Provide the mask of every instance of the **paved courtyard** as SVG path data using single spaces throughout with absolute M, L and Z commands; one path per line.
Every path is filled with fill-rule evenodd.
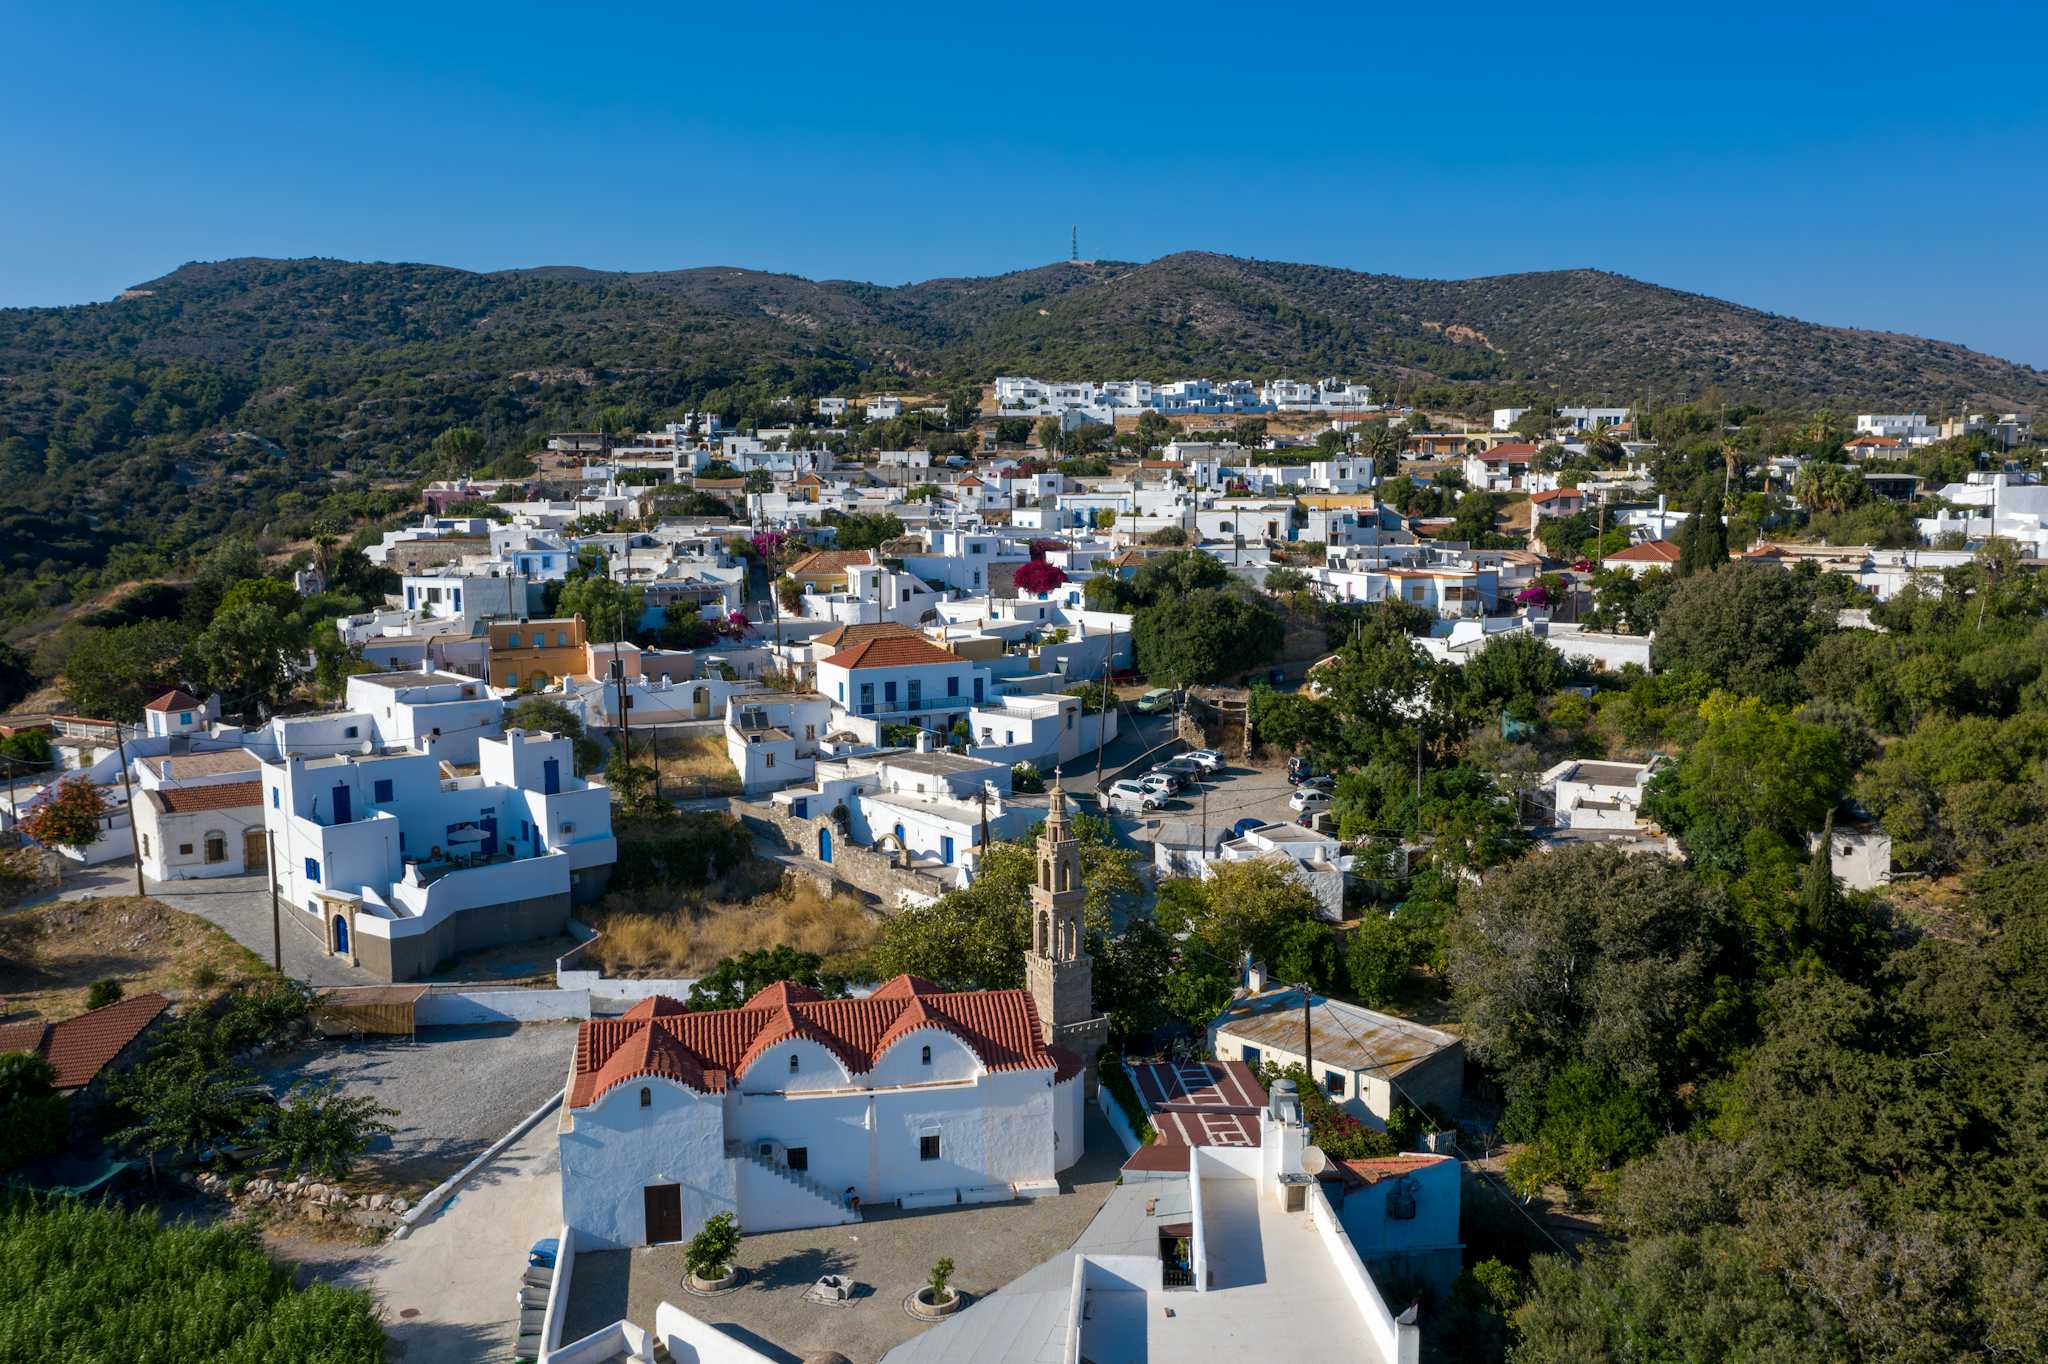
M 1087 1110 L 1087 1156 L 1062 1176 L 1063 1196 L 1001 1204 L 905 1212 L 866 1206 L 859 1224 L 746 1236 L 738 1259 L 750 1278 L 737 1292 L 714 1298 L 696 1298 L 682 1291 L 682 1246 L 671 1245 L 577 1256 L 564 1340 L 574 1339 L 622 1318 L 651 1328 L 658 1303 L 667 1300 L 771 1356 L 792 1362 L 825 1350 L 838 1350 L 857 1364 L 871 1364 L 892 1348 L 929 1327 L 904 1312 L 903 1300 L 927 1279 L 932 1263 L 942 1256 L 954 1259 L 954 1286 L 978 1299 L 1071 1246 L 1098 1212 L 1116 1183 L 1124 1153 L 1107 1122 L 1091 1103 Z M 802 1294 L 824 1273 L 848 1274 L 863 1290 L 852 1305 L 828 1307 L 807 1303 Z
M 488 1025 L 423 1029 L 415 1041 L 381 1038 L 321 1040 L 269 1060 L 262 1068 L 263 1079 L 278 1091 L 298 1080 L 339 1080 L 347 1093 L 365 1095 L 398 1111 L 395 1133 L 370 1148 L 380 1174 L 400 1183 L 433 1184 L 457 1171 L 563 1087 L 575 1042 L 576 1024 L 567 1022 Z

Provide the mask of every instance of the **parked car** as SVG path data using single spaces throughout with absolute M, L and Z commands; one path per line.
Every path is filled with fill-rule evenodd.
M 1110 785 L 1106 797 L 1106 803 L 1110 808 L 1146 812 L 1161 808 L 1165 802 L 1162 797 L 1146 788 L 1136 781 L 1124 780 Z
M 1224 760 L 1221 754 L 1213 750 L 1200 749 L 1191 751 L 1183 756 L 1201 766 L 1205 772 L 1216 772 L 1224 766 Z
M 1170 689 L 1156 688 L 1143 693 L 1133 704 L 1135 709 L 1141 713 L 1150 714 L 1157 713 L 1170 709 L 1173 695 Z
M 1255 829 L 1264 827 L 1269 821 L 1254 817 L 1246 817 L 1237 821 L 1233 827 L 1232 837 L 1241 837 Z
M 1156 767 L 1145 774 L 1141 781 L 1156 778 L 1168 783 L 1170 792 L 1177 793 L 1188 784 L 1183 774 Z
M 1321 774 L 1308 777 L 1299 783 L 1302 786 L 1308 787 L 1327 792 L 1334 791 L 1335 777 L 1328 774 Z
M 1162 800 L 1168 799 L 1177 793 L 1179 787 L 1170 774 L 1158 773 L 1151 773 L 1137 780 L 1140 786 L 1160 796 Z
M 1184 784 L 1190 784 L 1206 774 L 1206 769 L 1200 764 L 1185 756 L 1178 756 L 1156 765 L 1152 770 L 1156 772 L 1165 772 L 1174 774 L 1182 778 Z
M 1303 786 L 1296 789 L 1289 801 L 1290 808 L 1297 812 L 1319 811 L 1328 808 L 1331 802 L 1331 797 L 1327 792 L 1308 786 Z

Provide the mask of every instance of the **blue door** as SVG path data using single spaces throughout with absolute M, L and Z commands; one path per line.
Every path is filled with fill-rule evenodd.
M 818 856 L 820 861 L 827 864 L 832 863 L 832 847 L 830 829 L 821 827 L 818 834 Z
M 558 759 L 550 758 L 544 761 L 543 782 L 543 792 L 547 795 L 560 794 L 560 765 Z
M 334 811 L 334 822 L 341 825 L 352 821 L 352 791 L 347 785 L 336 785 L 332 792 Z
M 954 861 L 955 847 L 953 838 L 949 836 L 942 836 L 942 860 L 944 864 L 951 865 Z
M 334 935 L 335 953 L 344 954 L 349 951 L 348 930 L 347 922 L 344 917 L 337 915 L 334 920 Z
M 498 849 L 497 830 L 497 819 L 494 811 L 481 816 L 479 826 L 484 834 L 484 839 L 480 846 L 481 854 L 487 857 L 495 854 Z

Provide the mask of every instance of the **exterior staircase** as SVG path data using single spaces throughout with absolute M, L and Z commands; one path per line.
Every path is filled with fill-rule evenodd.
M 818 1226 L 862 1221 L 857 1209 L 850 1206 L 842 1195 L 829 1189 L 803 1172 L 795 1171 L 762 1156 L 752 1143 L 728 1143 L 727 1152 L 729 1156 L 752 1163 L 757 1168 L 807 1194 L 820 1205 Z
M 520 1360 L 536 1360 L 542 1352 L 545 1311 L 555 1271 L 530 1265 L 525 1268 L 517 1294 L 518 1322 L 515 1357 Z

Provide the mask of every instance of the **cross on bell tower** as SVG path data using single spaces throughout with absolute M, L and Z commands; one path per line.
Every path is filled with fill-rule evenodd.
M 1043 1041 L 1076 1052 L 1085 1063 L 1086 1091 L 1093 1094 L 1096 1077 L 1095 1059 L 1107 1036 L 1107 1018 L 1097 1014 L 1092 1001 L 1092 962 L 1082 941 L 1084 892 L 1079 844 L 1069 824 L 1063 787 L 1056 771 L 1048 817 L 1037 841 L 1037 874 L 1032 893 L 1032 944 L 1026 955 L 1027 983 L 1037 1012 Z

